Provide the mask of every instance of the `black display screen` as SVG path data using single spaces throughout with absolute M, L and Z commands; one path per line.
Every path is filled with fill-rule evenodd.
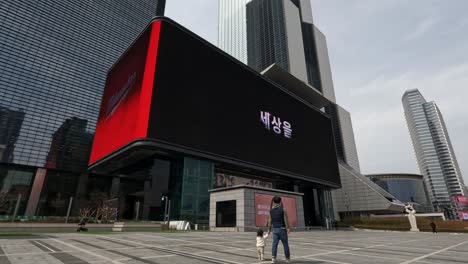
M 208 154 L 259 167 L 315 179 L 319 182 L 340 185 L 336 153 L 330 119 L 319 111 L 303 103 L 264 78 L 211 45 L 183 29 L 164 20 L 161 30 L 148 136 L 152 138 Z

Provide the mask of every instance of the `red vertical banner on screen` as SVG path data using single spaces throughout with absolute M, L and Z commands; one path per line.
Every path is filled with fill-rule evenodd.
M 143 86 L 140 97 L 140 103 L 139 107 L 140 119 L 137 125 L 136 129 L 136 133 L 142 137 L 146 137 L 147 135 L 148 129 L 152 95 L 156 68 L 157 58 L 161 27 L 161 23 L 162 22 L 158 21 L 153 24 L 151 31 L 151 37 L 149 42 L 149 46 L 145 68 L 143 82 L 142 86 Z
M 255 216 L 256 226 L 267 226 L 268 219 L 270 214 L 271 202 L 274 196 L 266 194 L 261 194 L 255 193 Z M 287 212 L 289 225 L 292 227 L 297 227 L 297 207 L 295 198 L 287 197 L 281 197 L 283 206 L 283 209 Z
M 145 30 L 108 73 L 105 87 L 91 155 L 89 164 L 91 164 L 136 139 L 146 137 L 149 119 L 150 105 L 154 80 L 161 23 L 160 21 L 156 21 Z

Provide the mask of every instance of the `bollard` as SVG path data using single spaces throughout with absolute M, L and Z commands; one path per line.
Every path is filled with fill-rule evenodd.
M 21 200 L 22 194 L 18 194 L 18 198 L 16 204 L 13 216 L 11 222 L 14 222 L 17 216 L 17 215 L 19 208 Z
M 65 223 L 68 223 L 70 214 L 73 201 L 73 197 L 70 197 L 69 202 L 68 208 L 66 216 Z
M 140 209 L 140 203 L 138 200 L 135 204 L 135 221 L 138 221 Z

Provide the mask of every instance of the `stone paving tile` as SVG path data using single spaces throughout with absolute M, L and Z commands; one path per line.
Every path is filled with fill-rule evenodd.
M 81 263 L 100 264 L 113 263 L 130 264 L 153 263 L 157 264 L 200 263 L 222 263 L 241 264 L 258 263 L 255 247 L 255 233 L 235 233 L 185 232 L 183 233 L 127 233 L 103 235 L 79 234 L 54 234 L 50 237 L 33 237 L 25 239 L 0 239 L 0 245 L 3 251 L 0 255 L 0 262 L 6 263 L 2 259 L 6 259 L 11 263 L 41 264 L 46 263 L 65 263 L 70 264 Z M 313 232 L 292 233 L 290 237 L 290 245 L 293 258 L 302 257 L 294 261 L 294 263 L 338 264 L 397 263 L 414 264 L 449 264 L 468 263 L 468 235 L 439 234 L 435 236 L 427 233 L 385 232 L 325 232 L 315 231 Z M 268 238 L 266 249 L 266 258 L 271 259 L 271 238 Z M 283 258 L 283 250 L 280 243 L 278 258 Z M 58 252 L 48 252 L 48 248 Z
M 34 255 L 34 257 L 28 256 L 8 256 L 9 261 L 13 264 L 63 264 L 63 262 L 62 262 L 48 254 L 41 254 L 39 255 Z
M 403 262 L 401 261 L 403 260 L 395 259 L 371 258 L 367 256 L 355 256 L 357 255 L 352 256 L 343 254 L 338 254 L 334 255 L 318 256 L 311 257 L 311 259 L 315 258 L 316 259 L 326 260 L 329 261 L 347 263 L 371 264 L 395 264 Z M 295 260 L 294 263 L 298 263 Z

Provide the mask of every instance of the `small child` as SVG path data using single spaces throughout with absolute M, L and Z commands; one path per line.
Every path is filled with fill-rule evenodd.
M 265 239 L 269 238 L 268 237 L 269 233 L 265 234 L 264 233 L 262 229 L 258 229 L 257 231 L 256 244 L 257 249 L 258 257 L 260 261 L 264 261 L 264 257 Z

